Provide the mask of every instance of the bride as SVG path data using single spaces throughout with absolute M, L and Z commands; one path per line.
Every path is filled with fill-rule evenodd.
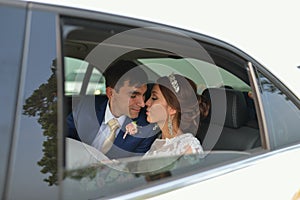
M 150 123 L 156 123 L 162 131 L 161 138 L 156 139 L 149 150 L 143 157 L 156 156 L 166 156 L 203 153 L 202 147 L 199 141 L 195 136 L 197 132 L 200 120 L 200 118 L 208 116 L 209 103 L 204 100 L 201 96 L 197 94 L 197 86 L 192 80 L 177 74 L 172 74 L 170 75 L 159 78 L 152 89 L 150 98 L 146 101 L 147 111 L 147 121 Z

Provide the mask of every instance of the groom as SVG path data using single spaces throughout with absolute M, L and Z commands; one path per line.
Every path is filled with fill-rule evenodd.
M 110 128 L 108 124 L 109 120 L 115 118 L 118 122 L 119 126 L 114 137 L 113 145 L 104 152 L 106 156 L 112 159 L 125 157 L 142 155 L 149 150 L 150 146 L 157 136 L 155 129 L 152 124 L 147 124 L 145 112 L 145 94 L 147 90 L 147 85 L 148 77 L 141 67 L 131 61 L 119 60 L 109 66 L 103 74 L 106 80 L 106 97 L 102 96 L 87 96 L 81 99 L 79 103 L 73 108 L 73 112 L 67 117 L 68 131 L 68 137 L 81 141 L 90 145 L 101 151 L 103 150 L 103 146 L 110 134 Z M 139 131 L 133 135 L 128 134 L 124 136 L 126 130 L 126 126 L 132 122 L 136 123 Z

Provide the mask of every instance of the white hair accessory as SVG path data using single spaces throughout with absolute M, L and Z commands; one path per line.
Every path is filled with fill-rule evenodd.
M 180 88 L 179 87 L 178 83 L 174 75 L 174 73 L 173 73 L 168 76 L 168 77 L 171 84 L 176 93 L 178 93 Z

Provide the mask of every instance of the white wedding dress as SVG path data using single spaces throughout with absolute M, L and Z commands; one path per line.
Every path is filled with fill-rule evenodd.
M 137 171 L 143 173 L 156 173 L 163 172 L 185 166 L 192 165 L 199 162 L 199 158 L 203 158 L 204 154 L 203 149 L 198 139 L 194 137 L 191 133 L 185 133 L 170 139 L 156 139 L 153 143 L 150 149 L 145 153 L 137 167 Z M 188 150 L 190 154 L 190 149 L 192 150 L 192 156 L 186 153 Z
M 150 149 L 144 156 L 144 157 L 155 156 L 171 156 L 182 155 L 186 154 L 187 150 L 191 148 L 193 154 L 202 154 L 203 150 L 201 145 L 198 139 L 194 137 L 191 133 L 186 133 L 170 139 L 156 139 L 153 143 Z

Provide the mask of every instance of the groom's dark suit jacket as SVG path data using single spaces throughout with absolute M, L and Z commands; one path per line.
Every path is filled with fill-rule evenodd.
M 68 137 L 81 141 L 87 144 L 91 145 L 95 138 L 99 130 L 101 124 L 104 118 L 106 107 L 108 100 L 106 96 L 89 96 L 82 98 L 76 106 L 73 106 L 73 112 L 67 116 L 68 133 Z M 144 153 L 148 151 L 151 145 L 157 136 L 157 131 L 153 131 L 153 125 L 148 123 L 146 120 L 145 108 L 143 108 L 139 115 L 137 119 L 131 119 L 126 117 L 125 121 L 122 126 L 120 131 L 117 136 L 111 149 L 107 152 L 106 156 L 110 158 L 118 158 L 143 155 Z M 125 132 L 125 126 L 133 121 L 137 122 L 139 132 L 135 135 L 127 135 L 125 139 L 122 138 Z

